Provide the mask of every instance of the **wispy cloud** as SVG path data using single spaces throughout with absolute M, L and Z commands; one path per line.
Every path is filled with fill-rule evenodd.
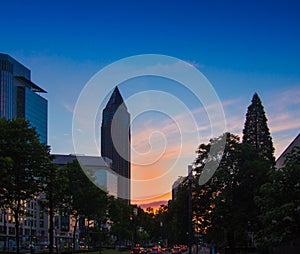
M 175 115 L 172 119 L 168 119 L 161 121 L 145 121 L 140 128 L 135 128 L 132 134 L 132 144 L 135 149 L 142 151 L 148 151 L 145 162 L 154 162 L 145 166 L 137 164 L 132 164 L 132 176 L 134 193 L 143 194 L 142 189 L 147 189 L 147 197 L 150 198 L 160 194 L 159 191 L 163 192 L 171 188 L 170 179 L 176 180 L 178 176 L 187 174 L 187 165 L 192 163 L 196 157 L 196 150 L 200 143 L 207 143 L 211 137 L 211 128 L 209 120 L 206 114 L 205 108 L 200 108 L 190 112 L 196 120 L 194 121 L 186 112 Z M 162 142 L 161 137 L 157 136 L 158 140 L 152 139 L 150 141 L 151 133 L 158 131 L 164 136 L 165 149 L 158 151 L 162 153 L 158 157 L 156 149 L 151 150 L 151 144 L 154 148 L 154 142 Z M 232 105 L 239 100 L 234 100 L 226 101 L 224 105 Z M 156 189 L 150 186 L 156 185 Z M 132 157 L 133 161 L 137 158 Z M 140 155 L 134 154 L 140 158 Z M 222 124 L 217 122 L 214 124 Z M 201 126 L 196 122 L 201 123 Z M 209 105 L 213 108 L 215 106 Z
M 300 88 L 299 90 L 300 84 L 298 84 L 298 86 L 285 91 L 279 95 L 280 99 L 282 103 L 290 105 L 291 104 L 300 104 Z
M 191 125 L 191 118 L 185 113 L 175 115 L 172 120 L 168 119 L 160 122 L 150 121 L 150 120 L 143 124 L 142 128 L 136 128 L 132 136 L 132 146 L 136 151 L 147 152 L 147 157 L 145 158 L 148 162 L 152 160 L 156 162 L 157 154 L 155 150 L 151 150 L 153 145 L 155 142 L 162 143 L 161 137 L 154 138 L 150 138 L 152 133 L 159 131 L 164 136 L 165 148 L 162 155 L 160 156 L 160 160 L 175 159 L 179 156 L 188 157 L 188 156 L 193 157 L 196 149 L 200 142 L 207 142 L 211 137 L 211 124 L 206 114 L 206 109 L 202 107 L 197 109 L 193 110 L 194 118 L 200 119 L 201 125 L 194 122 Z M 234 115 L 228 118 L 229 125 L 228 125 L 230 131 L 236 131 L 241 132 L 242 118 Z M 239 103 L 240 99 L 226 100 L 222 103 L 225 107 Z M 220 126 L 224 124 L 220 122 L 213 123 Z M 214 105 L 209 105 L 209 107 L 214 107 Z M 223 133 L 219 133 L 215 135 L 220 135 Z M 133 153 L 137 156 L 141 155 Z M 134 157 L 132 161 L 136 161 Z
M 65 102 L 62 103 L 63 108 L 64 108 L 69 112 L 73 114 L 74 110 L 74 106 L 69 104 Z
M 299 119 L 295 118 L 296 117 L 292 114 L 288 113 L 284 113 L 279 115 L 278 115 L 275 117 L 270 119 L 269 124 L 271 132 L 274 133 L 290 130 L 295 129 L 299 129 L 300 131 L 300 123 Z

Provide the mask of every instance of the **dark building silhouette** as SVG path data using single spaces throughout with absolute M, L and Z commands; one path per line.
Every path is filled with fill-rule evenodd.
M 108 158 L 112 161 L 111 165 L 111 169 L 119 175 L 118 180 L 117 189 L 118 197 L 130 201 L 130 181 L 131 175 L 130 170 L 130 142 L 131 138 L 130 133 L 130 115 L 125 104 L 117 86 L 113 92 L 106 106 L 103 111 L 102 117 L 101 136 L 101 156 L 104 158 Z

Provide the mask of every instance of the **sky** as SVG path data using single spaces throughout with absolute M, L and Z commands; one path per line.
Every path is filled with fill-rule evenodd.
M 156 0 L 122 1 L 102 1 L 13 0 L 1 2 L 1 15 L 0 52 L 8 54 L 23 64 L 31 70 L 31 79 L 49 93 L 43 95 L 48 101 L 48 140 L 52 153 L 67 154 L 74 153 L 72 137 L 72 122 L 75 106 L 82 90 L 93 76 L 103 68 L 123 58 L 144 54 L 157 54 L 169 56 L 185 61 L 198 70 L 209 80 L 222 105 L 226 121 L 226 130 L 241 136 L 247 109 L 251 102 L 252 95 L 257 91 L 264 106 L 275 148 L 275 157 L 279 156 L 293 139 L 298 135 L 300 127 L 299 115 L 300 107 L 300 2 L 296 0 L 280 1 L 215 1 L 160 1 Z M 136 184 L 132 189 L 132 197 L 135 202 L 142 203 L 162 199 L 169 199 L 172 184 L 178 176 L 187 174 L 187 165 L 192 163 L 196 156 L 195 151 L 200 142 L 207 143 L 211 137 L 210 127 L 211 123 L 207 108 L 214 105 L 204 105 L 178 83 L 158 77 L 140 77 L 119 84 L 120 92 L 132 107 L 127 107 L 131 113 L 137 108 L 144 109 L 151 105 L 159 105 L 163 95 L 173 95 L 172 99 L 179 99 L 196 120 L 196 127 L 190 131 L 184 107 L 179 107 L 170 115 L 159 112 L 145 112 L 132 119 L 132 146 L 137 152 L 132 160 L 140 160 L 132 166 L 132 177 Z M 130 99 L 135 93 L 150 90 L 163 91 L 157 96 L 142 97 L 130 104 Z M 180 134 L 187 133 L 186 140 L 182 141 Z M 90 154 L 88 145 L 84 154 Z

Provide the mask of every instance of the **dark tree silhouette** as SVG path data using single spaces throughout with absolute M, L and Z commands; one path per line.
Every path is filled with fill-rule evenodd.
M 268 182 L 261 186 L 259 195 L 255 199 L 255 200 L 261 211 L 259 218 L 262 224 L 262 227 L 256 237 L 258 246 L 266 248 L 270 247 L 274 247 L 294 240 L 295 242 L 300 236 L 300 215 L 299 211 L 300 203 L 300 146 L 296 147 L 286 156 L 286 160 L 283 168 L 275 170 L 271 173 L 269 182 Z
M 96 220 L 99 222 L 104 215 L 107 207 L 107 196 L 105 192 L 94 185 L 83 171 L 78 161 L 74 159 L 74 161 L 67 164 L 57 171 L 55 182 L 53 196 L 55 203 L 60 211 L 65 214 L 73 216 L 74 221 L 75 220 L 73 232 L 73 252 L 75 251 L 76 235 L 76 230 L 78 226 L 79 218 L 80 215 L 85 216 L 85 218 L 90 219 Z
M 45 181 L 44 180 L 49 170 L 49 166 L 51 165 L 50 154 L 50 149 L 47 145 L 40 143 L 39 136 L 34 128 L 30 126 L 29 122 L 22 119 L 18 119 L 8 120 L 4 118 L 0 118 L 0 157 L 1 158 L 0 193 L 1 207 L 11 210 L 15 219 L 16 245 L 16 250 L 19 254 L 19 217 L 26 214 L 25 204 L 27 200 L 33 199 L 40 193 L 42 192 Z
M 275 160 L 274 155 L 274 149 L 272 140 L 268 126 L 267 121 L 268 121 L 261 100 L 256 92 L 253 96 L 251 105 L 249 107 L 246 115 L 246 119 L 243 131 L 243 143 L 247 143 L 252 145 L 258 149 L 260 154 L 264 157 L 268 159 L 274 164 Z
M 203 235 L 205 241 L 213 243 L 219 248 L 228 248 L 228 253 L 235 254 L 239 246 L 252 246 L 254 243 L 250 236 L 259 229 L 260 225 L 258 223 L 259 210 L 254 201 L 254 197 L 258 195 L 260 187 L 267 181 L 270 168 L 269 160 L 260 156 L 255 147 L 247 143 L 241 144 L 239 141 L 239 137 L 229 133 L 210 140 L 209 144 L 201 144 L 197 152 L 197 157 L 195 162 L 196 182 L 197 183 L 202 173 L 206 171 L 205 166 L 209 166 L 215 163 L 219 164 L 215 173 L 209 181 L 203 185 L 195 185 L 193 189 L 193 205 L 195 221 L 196 226 Z M 226 137 L 226 142 L 224 151 L 222 157 L 219 153 L 210 154 L 211 147 L 221 142 L 224 137 Z

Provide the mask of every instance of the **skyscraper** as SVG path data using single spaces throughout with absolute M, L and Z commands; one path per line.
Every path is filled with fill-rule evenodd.
M 113 171 L 114 171 L 119 175 L 118 180 L 118 188 L 117 192 L 119 197 L 126 200 L 130 201 L 130 180 L 131 176 L 130 171 L 130 142 L 131 138 L 130 133 L 130 115 L 125 104 L 118 88 L 116 86 L 106 106 L 103 111 L 102 117 L 101 136 L 101 156 L 104 158 L 108 158 L 112 161 L 111 166 Z
M 40 137 L 40 141 L 47 144 L 47 100 L 39 95 L 38 93 L 45 93 L 47 92 L 35 84 L 31 80 L 31 74 L 30 70 L 8 55 L 0 53 L 0 117 L 6 117 L 7 119 L 18 118 L 23 118 L 29 121 L 31 125 L 35 127 Z

